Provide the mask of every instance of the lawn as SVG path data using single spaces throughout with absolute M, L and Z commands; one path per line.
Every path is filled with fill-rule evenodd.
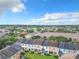
M 53 56 L 48 56 L 39 54 L 28 52 L 26 52 L 24 56 L 26 59 L 58 59 L 56 57 L 52 55 Z

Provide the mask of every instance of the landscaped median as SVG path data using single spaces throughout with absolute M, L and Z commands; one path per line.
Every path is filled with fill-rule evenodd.
M 59 58 L 53 55 L 48 55 L 50 56 L 46 55 L 42 55 L 34 52 L 28 52 L 30 51 L 26 52 L 23 52 L 22 55 L 23 55 L 25 59 L 57 59 Z

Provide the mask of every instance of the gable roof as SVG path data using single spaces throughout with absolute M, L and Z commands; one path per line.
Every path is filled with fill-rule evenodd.
M 33 44 L 34 41 L 31 39 L 27 41 L 27 44 Z
M 76 45 L 72 43 L 70 43 L 60 42 L 59 44 L 59 48 L 72 50 L 76 50 Z
M 44 40 L 43 42 L 43 46 L 48 46 L 48 40 Z
M 54 47 L 58 47 L 58 42 L 56 41 L 50 40 L 52 41 L 48 41 L 48 46 Z
M 0 53 L 0 59 L 6 59 L 8 57 L 4 55 L 5 54 Z
M 39 40 L 34 40 L 33 44 L 38 45 L 42 45 L 43 41 L 44 40 L 37 39 Z
M 22 49 L 19 45 L 12 45 L 11 47 L 7 47 L 1 50 L 0 53 L 0 59 L 3 58 L 1 59 L 5 59 L 6 57 L 6 59 L 14 55 Z
M 21 35 L 27 35 L 28 33 L 23 31 L 22 33 L 21 31 Z
M 79 44 L 76 44 L 76 47 L 78 51 L 79 49 Z

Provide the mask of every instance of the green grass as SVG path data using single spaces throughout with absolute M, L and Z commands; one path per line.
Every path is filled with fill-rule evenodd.
M 52 55 L 53 56 L 48 56 L 39 54 L 28 52 L 26 52 L 24 56 L 25 58 L 26 59 L 59 59 L 57 58 L 56 57 Z

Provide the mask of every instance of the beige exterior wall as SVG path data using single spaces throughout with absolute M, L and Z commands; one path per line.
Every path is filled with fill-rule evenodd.
M 21 55 L 19 51 L 18 53 L 17 53 L 8 59 L 22 59 L 20 57 Z
M 36 52 L 36 50 L 41 53 L 42 51 L 42 46 L 40 45 L 34 45 L 35 47 L 34 48 Z
M 21 47 L 25 49 L 28 48 L 28 44 L 21 44 Z
M 59 48 L 57 47 L 53 47 L 49 46 L 49 51 L 57 54 L 58 55 Z
M 42 46 L 40 45 L 34 45 L 35 47 L 33 48 L 41 50 L 42 48 Z
M 27 44 L 21 44 L 21 46 L 23 49 L 27 49 L 28 51 L 29 48 L 33 48 L 34 51 L 38 50 L 36 51 L 41 52 L 42 52 L 42 46 L 40 45 L 31 45 L 34 47 L 31 47 Z

